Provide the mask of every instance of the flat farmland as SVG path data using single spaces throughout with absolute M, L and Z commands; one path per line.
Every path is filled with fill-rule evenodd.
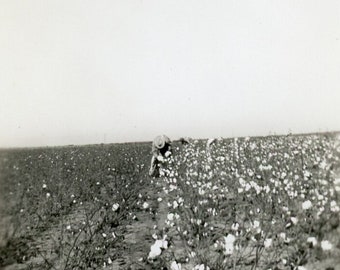
M 151 143 L 135 143 L 0 150 L 0 269 L 197 269 L 201 270 L 236 269 L 340 269 L 339 193 L 340 189 L 340 138 L 338 133 L 218 139 L 207 148 L 207 140 L 194 140 L 184 145 L 174 141 L 173 155 L 163 161 L 159 178 L 148 177 Z

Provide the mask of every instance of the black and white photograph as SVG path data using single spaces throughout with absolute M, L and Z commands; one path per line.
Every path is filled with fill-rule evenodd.
M 0 0 L 0 270 L 237 270 L 340 270 L 340 1 L 334 0 L 209 0 Z

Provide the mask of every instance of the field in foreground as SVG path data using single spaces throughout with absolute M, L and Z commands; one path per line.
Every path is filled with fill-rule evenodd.
M 241 138 L 218 140 L 207 150 L 205 141 L 193 141 L 187 145 L 174 144 L 174 154 L 163 163 L 160 178 L 149 178 L 148 173 L 150 158 L 150 145 L 145 143 L 4 150 L 0 152 L 0 269 L 203 269 L 340 269 L 340 232 L 339 221 L 340 163 L 340 134 L 328 134 L 289 136 L 272 136 L 260 138 Z

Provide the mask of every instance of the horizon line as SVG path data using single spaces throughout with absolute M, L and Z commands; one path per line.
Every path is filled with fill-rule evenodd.
M 100 142 L 102 143 L 68 144 L 53 145 L 31 146 L 16 146 L 4 147 L 0 147 L 0 151 L 7 150 L 16 150 L 50 148 L 56 148 L 77 147 L 94 146 L 101 145 L 105 145 L 131 144 L 138 143 L 142 144 L 147 143 L 151 143 L 153 140 L 147 141 L 137 141 L 115 142 L 108 143 Z M 263 135 L 243 136 L 225 137 L 219 136 L 214 138 L 230 139 L 237 138 L 261 138 L 272 137 L 295 136 L 300 136 L 317 135 L 336 134 L 340 134 L 340 130 L 335 130 L 333 131 L 323 131 L 295 133 L 290 132 L 288 133 L 284 133 Z M 201 140 L 199 141 L 210 139 L 208 138 L 194 138 L 188 137 L 194 140 Z M 180 141 L 180 137 L 177 139 L 171 141 L 176 142 Z

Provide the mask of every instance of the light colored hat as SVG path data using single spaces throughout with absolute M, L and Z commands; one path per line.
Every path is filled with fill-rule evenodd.
M 164 148 L 164 147 L 166 143 L 170 143 L 170 139 L 166 136 L 164 135 L 160 135 L 156 137 L 153 142 L 154 146 L 158 149 L 160 149 Z
M 157 136 L 154 140 L 154 146 L 158 149 L 162 149 L 165 145 L 166 141 L 165 143 L 165 139 L 164 136 L 160 135 L 161 136 Z

